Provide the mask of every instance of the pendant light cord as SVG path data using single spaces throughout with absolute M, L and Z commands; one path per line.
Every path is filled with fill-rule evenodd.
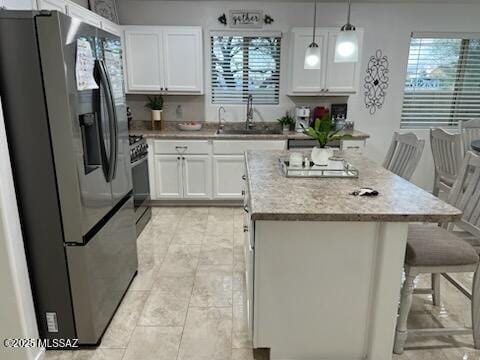
M 348 3 L 347 21 L 347 24 L 350 24 L 350 20 L 351 8 L 351 0 L 349 0 Z
M 316 18 L 317 4 L 317 0 L 315 0 L 314 3 L 314 19 L 313 32 L 313 36 L 312 43 L 315 43 L 316 26 Z

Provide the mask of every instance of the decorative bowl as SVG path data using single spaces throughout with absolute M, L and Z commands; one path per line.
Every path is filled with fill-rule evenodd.
M 202 128 L 202 124 L 197 122 L 188 122 L 184 123 L 180 123 L 178 124 L 178 128 L 183 131 L 197 131 L 201 129 Z

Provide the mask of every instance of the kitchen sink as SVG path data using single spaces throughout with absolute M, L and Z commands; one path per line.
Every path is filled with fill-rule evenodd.
M 217 130 L 217 134 L 230 135 L 277 135 L 282 134 L 282 130 L 280 129 L 264 128 L 255 128 L 251 129 L 221 129 Z

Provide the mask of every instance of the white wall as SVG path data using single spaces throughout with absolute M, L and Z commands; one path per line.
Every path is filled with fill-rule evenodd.
M 354 3 L 352 9 L 352 23 L 365 29 L 361 66 L 361 78 L 364 77 L 365 65 L 369 57 L 379 48 L 388 56 L 390 64 L 390 84 L 383 109 L 371 116 L 365 108 L 363 100 L 362 82 L 357 95 L 349 97 L 349 117 L 356 122 L 356 127 L 369 133 L 371 137 L 368 143 L 367 155 L 378 161 L 382 160 L 387 150 L 393 132 L 399 129 L 400 117 L 410 35 L 414 31 L 476 32 L 480 32 L 480 23 L 477 18 L 480 13 L 480 4 L 409 4 L 393 3 L 388 4 L 368 3 Z M 199 25 L 204 28 L 205 38 L 205 49 L 209 49 L 208 42 L 208 34 L 210 30 L 223 28 L 218 22 L 217 17 L 231 9 L 259 9 L 272 16 L 276 21 L 270 26 L 263 29 L 284 31 L 281 74 L 282 79 L 280 106 L 256 106 L 265 120 L 273 120 L 294 104 L 285 94 L 288 69 L 288 33 L 291 27 L 312 26 L 313 3 L 265 2 L 182 1 L 154 1 L 118 0 L 120 20 L 121 24 L 180 25 Z M 319 3 L 317 23 L 319 27 L 340 26 L 345 22 L 346 10 L 346 3 Z M 423 157 L 413 180 L 419 185 L 427 189 L 431 188 L 433 173 L 433 163 L 428 142 Z M 211 106 L 208 92 L 205 98 L 205 117 L 207 121 L 216 121 L 216 107 Z M 229 105 L 227 109 L 230 120 L 244 120 L 244 109 Z M 206 85 L 207 91 L 209 86 L 208 75 L 209 60 L 206 55 Z M 426 138 L 427 132 L 420 130 L 419 135 Z
M 0 290 L 0 341 L 0 359 L 17 360 L 30 360 L 37 359 L 41 353 L 42 349 L 11 349 L 3 347 L 3 340 L 10 338 L 38 338 L 38 333 L 29 280 L 15 195 L 3 117 L 0 102 Z

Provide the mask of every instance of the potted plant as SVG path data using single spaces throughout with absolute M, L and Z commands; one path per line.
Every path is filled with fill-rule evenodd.
M 290 115 L 288 111 L 287 111 L 284 116 L 277 120 L 282 126 L 283 131 L 286 132 L 290 131 L 295 123 L 295 119 Z
M 155 95 L 153 96 L 147 96 L 148 100 L 148 101 L 145 106 L 145 107 L 150 109 L 151 110 L 152 122 L 152 126 L 154 129 L 154 122 L 157 121 L 161 121 L 162 119 L 163 105 L 164 101 L 162 96 L 160 95 Z
M 319 146 L 312 148 L 311 159 L 316 165 L 323 166 L 328 165 L 329 158 L 333 155 L 333 149 L 327 147 L 327 144 L 333 141 L 340 140 L 351 137 L 351 135 L 339 133 L 343 130 L 343 128 L 336 130 L 334 128 L 331 121 L 329 111 L 326 111 L 321 118 L 317 118 L 314 122 L 313 127 L 309 127 L 303 131 L 304 133 L 318 141 Z

